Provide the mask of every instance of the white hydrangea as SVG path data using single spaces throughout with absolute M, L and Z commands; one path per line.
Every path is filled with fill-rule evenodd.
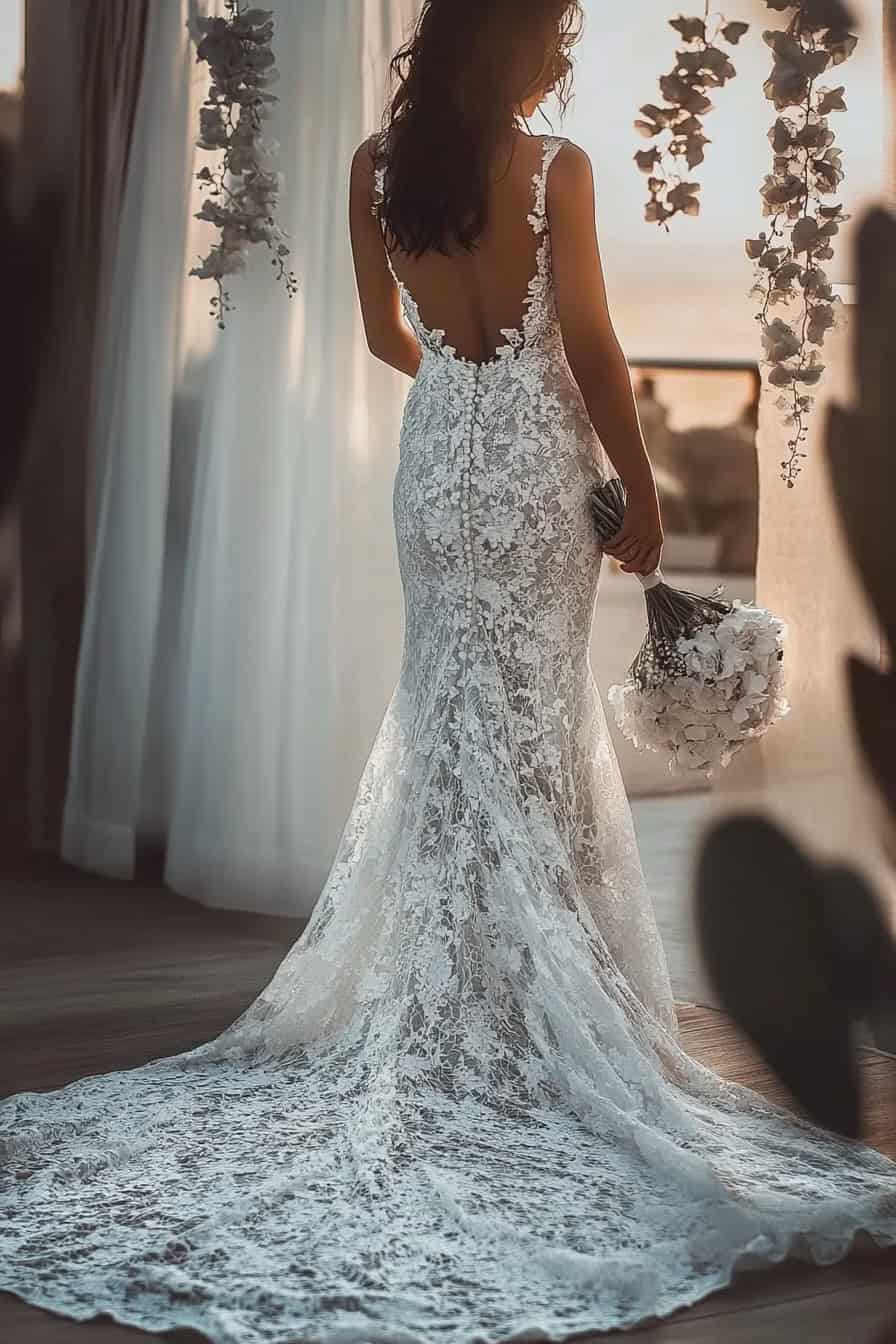
M 735 599 L 731 611 L 714 624 L 704 626 L 691 637 L 678 639 L 677 647 L 684 657 L 688 675 L 671 678 L 661 686 L 641 690 L 632 679 L 610 688 L 608 697 L 623 735 L 636 746 L 667 756 L 670 772 L 699 771 L 709 778 L 726 766 L 749 739 L 758 737 L 790 710 L 783 692 L 782 650 L 786 632 L 786 624 L 766 610 Z

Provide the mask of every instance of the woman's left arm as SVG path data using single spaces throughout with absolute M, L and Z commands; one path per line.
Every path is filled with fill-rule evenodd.
M 352 161 L 349 196 L 349 218 L 351 242 L 356 280 L 366 338 L 370 351 L 378 358 L 412 378 L 416 376 L 421 357 L 420 345 L 402 318 L 399 291 L 388 265 L 380 226 L 371 209 L 373 198 L 373 166 L 369 142 L 365 141 L 356 150 Z

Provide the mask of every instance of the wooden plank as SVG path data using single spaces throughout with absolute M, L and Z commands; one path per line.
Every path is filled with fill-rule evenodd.
M 798 1341 L 814 1344 L 896 1344 L 896 1291 L 891 1281 L 820 1293 L 811 1298 L 756 1306 L 726 1316 L 682 1314 L 658 1325 L 639 1328 L 629 1333 L 640 1344 L 794 1344 Z M 605 1335 L 580 1336 L 577 1344 L 585 1344 L 589 1338 L 607 1339 Z
M 691 1005 L 680 1005 L 678 1010 L 682 1047 L 709 1067 L 732 1081 L 754 1089 L 775 1102 L 796 1109 L 796 1104 L 784 1086 L 769 1070 L 751 1044 L 732 1020 L 720 1011 Z M 896 1160 L 896 1060 L 864 1047 L 860 1052 L 863 1093 L 863 1139 Z
M 204 1344 L 207 1337 L 192 1329 L 179 1329 L 160 1335 L 115 1323 L 107 1316 L 79 1323 L 27 1305 L 9 1294 L 0 1293 L 0 1341 L 4 1344 L 150 1344 L 154 1341 L 163 1340 L 168 1344 Z
M 5 935 L 0 953 L 4 989 L 0 1001 L 0 1091 L 49 1088 L 86 1074 L 128 1067 L 196 1045 L 227 1026 L 269 978 L 303 925 L 298 921 L 203 909 L 150 881 L 131 884 L 103 880 L 50 863 L 38 874 L 8 885 L 4 906 Z M 896 1251 L 854 1256 L 825 1269 L 795 1263 L 740 1275 L 732 1286 L 661 1323 L 627 1333 L 641 1340 L 688 1344 L 737 1344 L 741 1341 L 811 1339 L 814 1344 L 896 1344 L 880 1333 L 896 1311 Z M 729 1018 L 712 1008 L 682 1004 L 679 1010 L 682 1046 L 714 1070 L 786 1105 L 789 1099 Z M 148 1335 L 104 1321 L 77 1324 L 23 1304 L 9 1294 L 0 1294 L 0 1344 L 128 1344 Z M 867 1141 L 896 1157 L 896 1060 L 863 1050 L 861 1067 L 866 1093 Z M 168 1337 L 188 1343 L 201 1337 L 184 1330 Z

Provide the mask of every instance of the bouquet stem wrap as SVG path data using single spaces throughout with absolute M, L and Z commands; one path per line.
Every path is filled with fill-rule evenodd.
M 647 614 L 648 634 L 629 670 L 629 674 L 642 689 L 661 684 L 670 676 L 686 675 L 685 656 L 678 647 L 678 641 L 719 620 L 733 609 L 731 603 L 720 598 L 718 592 L 706 597 L 669 586 L 658 569 L 649 575 L 637 575 L 644 591 Z M 613 477 L 590 495 L 590 502 L 599 537 L 604 543 L 619 530 L 623 521 L 626 498 L 624 486 L 618 477 Z

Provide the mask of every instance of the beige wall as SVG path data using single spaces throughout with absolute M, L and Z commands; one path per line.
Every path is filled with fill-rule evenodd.
M 787 437 L 771 394 L 762 391 L 758 443 L 761 482 L 759 554 L 757 580 L 758 600 L 788 621 L 787 664 L 791 714 L 737 759 L 715 790 L 716 812 L 756 806 L 785 822 L 816 855 L 848 860 L 866 873 L 889 903 L 896 930 L 896 875 L 885 854 L 892 830 L 867 773 L 855 737 L 843 670 L 845 656 L 852 651 L 874 662 L 880 658 L 880 633 L 866 605 L 839 528 L 821 444 L 828 402 L 851 403 L 853 386 L 849 355 L 856 309 L 848 307 L 844 328 L 828 334 L 823 351 L 828 366 L 809 422 L 808 457 L 795 487 L 788 490 L 778 475 Z
M 853 399 L 852 345 L 856 312 L 849 306 L 843 328 L 828 335 L 823 354 L 827 367 L 811 418 L 807 461 L 794 489 L 788 490 L 777 475 L 787 436 L 768 389 L 763 388 L 758 437 L 761 482 L 759 554 L 757 580 L 758 600 L 783 615 L 791 625 L 787 652 L 792 714 L 736 763 L 716 791 L 716 813 L 743 806 L 759 806 L 790 824 L 816 854 L 846 859 L 868 875 L 886 901 L 896 931 L 896 827 L 882 807 L 858 747 L 844 678 L 844 658 L 851 651 L 878 662 L 882 655 L 882 636 L 868 609 L 839 528 L 823 454 L 825 407 L 831 399 L 848 406 Z M 883 0 L 886 151 L 878 199 L 896 205 L 896 0 Z M 860 222 L 862 202 L 850 203 L 847 178 L 844 197 Z M 858 455 L 854 469 L 863 470 Z

